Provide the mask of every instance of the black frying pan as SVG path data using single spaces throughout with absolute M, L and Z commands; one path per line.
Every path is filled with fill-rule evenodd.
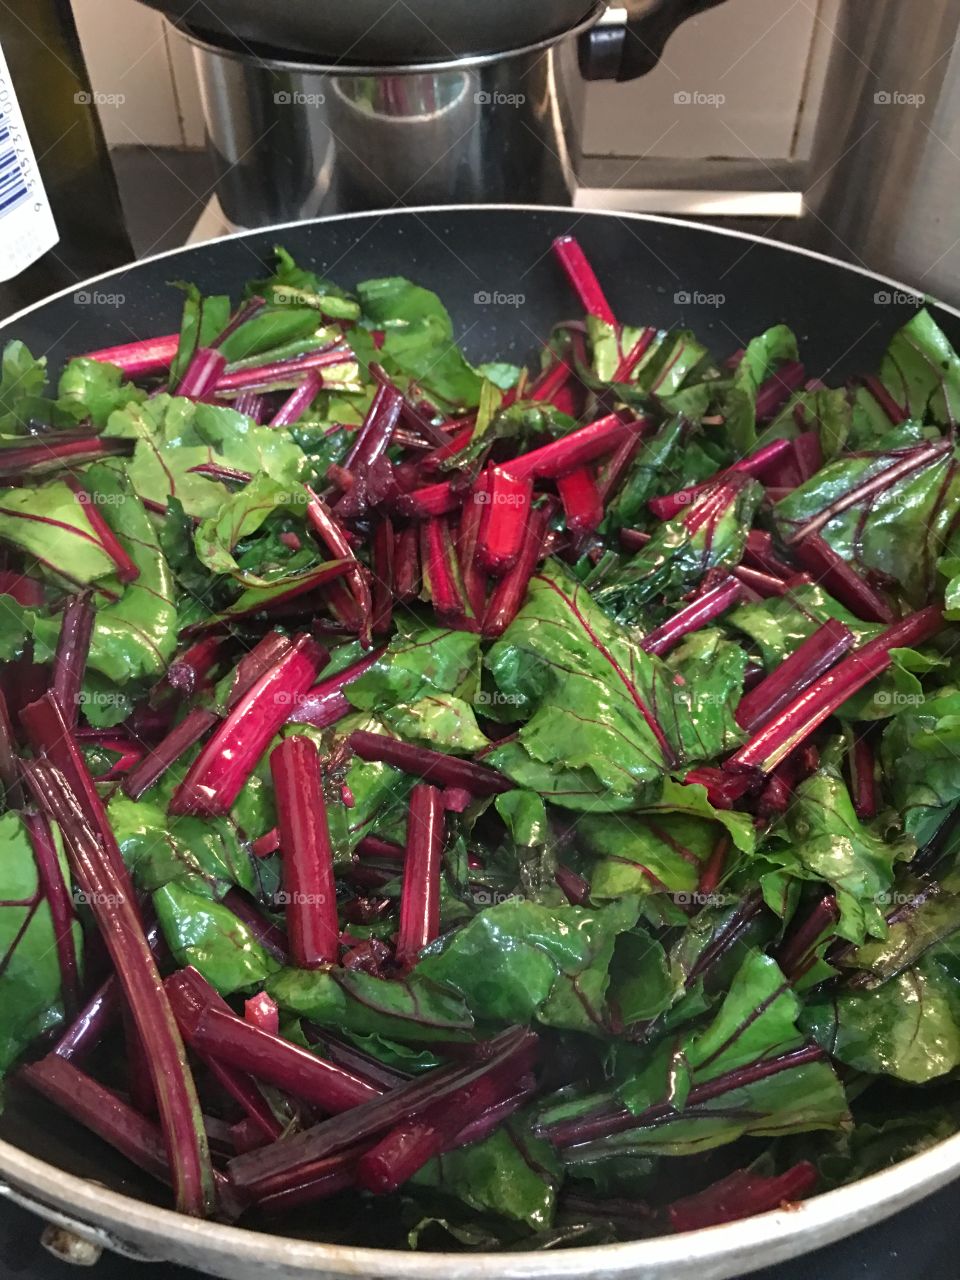
M 590 258 L 617 313 L 627 322 L 695 328 L 719 356 L 734 351 L 765 327 L 782 320 L 796 329 L 809 372 L 835 381 L 850 373 L 875 369 L 889 335 L 913 313 L 889 282 L 827 258 L 773 243 L 693 224 L 644 216 L 577 212 L 569 209 L 490 206 L 357 214 L 263 230 L 160 256 L 112 273 L 39 304 L 0 327 L 0 343 L 16 335 L 49 357 L 52 373 L 72 354 L 176 329 L 183 297 L 168 281 L 194 280 L 204 292 L 237 292 L 247 278 L 260 274 L 273 245 L 281 242 L 302 264 L 325 272 L 344 286 L 368 277 L 402 272 L 441 293 L 451 311 L 458 337 L 471 359 L 530 359 L 557 320 L 575 315 L 578 309 L 548 250 L 554 236 L 574 232 Z M 68 1186 L 59 1197 L 60 1171 L 87 1178 L 148 1204 L 163 1202 L 163 1193 L 65 1115 L 56 1114 L 13 1085 L 0 1124 L 0 1137 L 58 1170 L 23 1179 L 22 1191 L 111 1227 L 120 1239 L 131 1216 L 97 1200 L 80 1211 Z M 165 1215 L 148 1231 L 141 1227 L 131 1235 L 154 1256 L 187 1259 L 210 1274 L 229 1274 L 220 1245 L 206 1243 L 194 1224 Z M 322 1205 L 309 1224 L 309 1238 L 375 1246 L 385 1209 L 376 1204 L 348 1241 L 341 1221 L 325 1219 Z M 887 1180 L 885 1198 L 874 1214 L 838 1208 L 826 1240 L 865 1224 L 913 1198 Z M 768 1256 L 788 1257 L 810 1246 L 801 1215 L 785 1249 L 767 1239 Z M 960 344 L 960 312 L 934 305 L 934 315 L 955 344 Z M 726 1253 L 715 1266 L 706 1258 L 713 1274 L 731 1274 Z M 516 305 L 489 301 L 496 294 L 511 295 Z M 682 301 L 713 294 L 716 305 Z M 289 1248 L 286 1241 L 269 1240 L 268 1250 Z M 944 1179 L 927 1171 L 927 1186 Z
M 204 292 L 237 292 L 246 279 L 257 276 L 273 245 L 281 242 L 301 263 L 318 269 L 345 286 L 378 275 L 405 274 L 436 290 L 446 302 L 468 355 L 476 360 L 500 357 L 521 360 L 533 355 L 556 321 L 574 315 L 578 307 L 548 251 L 554 236 L 572 231 L 583 244 L 618 314 L 629 322 L 693 328 L 720 356 L 733 351 L 770 324 L 784 320 L 797 331 L 810 374 L 836 379 L 851 372 L 875 370 L 889 336 L 912 312 L 882 280 L 840 263 L 772 242 L 679 221 L 624 214 L 585 213 L 566 209 L 490 206 L 356 214 L 262 230 L 156 257 L 109 274 L 77 304 L 70 293 L 41 304 L 0 328 L 0 340 L 18 335 L 37 351 L 48 352 L 53 369 L 72 354 L 177 329 L 183 295 L 166 283 L 180 278 L 195 281 Z M 960 314 L 935 307 L 938 321 L 960 346 Z M 483 303 L 482 295 L 523 295 L 519 306 Z M 696 304 L 697 295 L 723 295 L 721 305 Z M 874 301 L 878 292 L 894 301 Z

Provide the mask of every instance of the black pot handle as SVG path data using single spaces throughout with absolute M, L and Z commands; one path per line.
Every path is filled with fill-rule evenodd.
M 629 14 L 625 24 L 601 24 L 588 31 L 580 38 L 579 51 L 580 70 L 585 79 L 627 81 L 643 76 L 656 66 L 671 35 L 683 22 L 720 4 L 722 0 L 634 0 L 625 4 Z

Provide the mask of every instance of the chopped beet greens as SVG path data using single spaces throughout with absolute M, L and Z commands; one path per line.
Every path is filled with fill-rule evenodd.
M 960 362 L 927 310 L 895 335 L 880 368 L 830 389 L 804 365 L 790 329 L 776 324 L 733 356 L 616 311 L 580 246 L 570 235 L 553 244 L 555 268 L 581 318 L 559 322 L 533 368 L 467 362 L 439 297 L 397 275 L 341 289 L 277 251 L 276 264 L 234 301 L 185 286 L 182 329 L 75 357 L 45 398 L 46 362 L 13 342 L 3 355 L 4 460 L 0 457 L 0 829 L 0 1064 L 9 1108 L 27 1087 L 158 1182 L 180 1211 L 357 1245 L 516 1250 L 698 1230 L 784 1206 L 874 1171 L 959 1127 L 948 1084 L 960 1070 L 960 715 L 960 458 L 954 438 Z

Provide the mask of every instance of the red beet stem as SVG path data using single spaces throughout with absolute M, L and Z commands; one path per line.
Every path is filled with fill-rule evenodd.
M 291 957 L 298 968 L 313 969 L 337 961 L 339 937 L 333 857 L 321 780 L 319 751 L 312 739 L 299 734 L 285 739 L 271 753 L 270 762 L 276 801 L 283 859 L 283 891 Z
M 733 474 L 744 473 L 760 479 L 773 468 L 781 463 L 785 455 L 792 453 L 792 440 L 780 439 L 769 444 L 718 472 L 701 483 L 664 496 L 651 499 L 648 504 L 649 509 L 658 519 L 665 520 L 670 519 L 692 504 L 712 486 L 727 479 Z
M 268 1033 L 219 1008 L 208 1006 L 200 1012 L 192 1032 L 191 1041 L 196 1047 L 212 1057 L 248 1073 L 330 1113 L 346 1111 L 380 1097 L 382 1090 L 358 1076 L 323 1059 L 293 1043 Z
M 130 455 L 133 441 L 118 439 L 102 439 L 92 435 L 64 440 L 53 440 L 45 437 L 39 442 L 0 448 L 0 478 L 17 481 L 26 476 L 37 477 L 93 462 L 105 457 Z
M 218 393 L 239 392 L 245 390 L 257 390 L 296 384 L 299 380 L 299 375 L 309 370 L 325 368 L 354 362 L 354 355 L 345 344 L 339 341 L 336 345 L 303 355 L 267 364 L 237 369 L 223 373 L 217 381 L 213 389 Z
M 374 530 L 371 547 L 371 563 L 373 578 L 371 591 L 372 603 L 372 633 L 386 636 L 391 631 L 394 589 L 394 559 L 395 537 L 392 521 L 388 516 L 379 521 Z
M 334 556 L 351 562 L 347 576 L 360 620 L 360 630 L 365 643 L 369 638 L 372 619 L 372 600 L 367 574 L 357 560 L 350 540 L 343 526 L 324 501 L 308 487 L 307 519 L 323 544 Z
M 199 347 L 194 353 L 174 394 L 196 400 L 201 400 L 208 396 L 216 386 L 226 366 L 225 357 L 219 352 L 209 348 Z
M 103 550 L 115 564 L 117 575 L 121 582 L 130 583 L 140 576 L 140 569 L 123 547 L 89 492 L 75 476 L 67 475 L 65 481 L 83 507 L 87 518 Z
M 736 771 L 742 770 L 769 773 L 850 697 L 888 668 L 891 660 L 888 650 L 877 650 L 869 654 L 862 651 L 855 652 L 822 675 L 755 733 L 753 737 L 728 760 L 724 767 Z
M 801 564 L 842 604 L 858 617 L 866 621 L 891 622 L 893 617 L 889 604 L 818 534 L 810 534 L 792 548 Z
M 540 1135 L 559 1147 L 578 1145 L 624 1131 L 643 1127 L 676 1114 L 670 1103 L 657 1103 L 638 1114 L 623 1108 L 605 1110 L 592 1116 L 575 1117 L 540 1130 Z M 825 1052 L 817 1045 L 809 1045 L 773 1058 L 764 1059 L 722 1074 L 701 1085 L 694 1085 L 687 1094 L 686 1109 L 776 1074 L 825 1058 Z
M 217 663 L 224 641 L 224 637 L 211 635 L 205 637 L 191 645 L 185 652 L 174 658 L 167 670 L 166 677 L 167 683 L 186 697 L 195 694 Z
M 914 648 L 933 638 L 945 625 L 943 613 L 938 606 L 930 605 L 890 625 L 880 635 L 860 646 L 855 655 L 866 659 L 878 652 L 885 652 L 895 648 Z
M 789 589 L 787 582 L 777 577 L 743 565 L 738 565 L 731 568 L 731 572 L 753 596 L 764 599 L 785 595 Z
M 707 798 L 714 807 L 728 810 L 734 808 L 737 803 L 753 786 L 753 781 L 747 774 L 739 775 L 727 773 L 722 769 L 704 766 L 688 771 L 683 781 L 688 785 L 697 784 L 704 786 L 707 792 Z
M 565 361 L 559 359 L 537 379 L 530 388 L 528 395 L 532 401 L 544 403 L 553 403 L 558 396 L 565 390 L 574 377 L 573 371 Z
M 229 889 L 222 901 L 230 910 L 252 933 L 260 945 L 282 963 L 287 963 L 287 938 L 283 929 L 269 920 L 249 898 L 238 889 Z
M 835 663 L 854 644 L 854 635 L 846 625 L 834 619 L 829 619 L 806 639 L 770 674 L 742 698 L 737 708 L 736 719 L 741 728 L 752 733 L 769 720 L 797 697 Z
M 22 809 L 23 797 L 19 769 L 19 752 L 6 697 L 0 688 L 0 782 L 3 804 L 6 809 Z
M 443 481 L 415 489 L 401 495 L 396 499 L 395 510 L 399 515 L 416 519 L 423 519 L 446 514 L 460 509 L 464 499 L 463 491 L 454 487 L 450 481 Z
M 107 817 L 106 810 L 83 755 L 68 728 L 55 695 L 49 692 L 27 706 L 19 713 L 28 741 L 35 755 L 46 759 L 62 774 L 79 804 L 87 822 L 97 833 L 116 879 L 120 885 L 127 901 L 136 909 L 136 897 L 132 881 Z
M 440 791 L 430 784 L 416 784 L 411 791 L 409 805 L 396 957 L 399 966 L 408 970 L 415 965 L 422 949 L 439 935 L 440 889 L 444 831 L 444 810 Z
M 75 908 L 69 882 L 64 876 L 49 823 L 45 815 L 27 810 L 20 814 L 32 848 L 40 889 L 49 909 L 61 977 L 61 991 L 65 1016 L 69 1019 L 75 1018 L 80 1007 L 81 980 L 74 938 Z
M 517 560 L 510 572 L 497 583 L 486 606 L 481 629 L 484 636 L 493 637 L 501 635 L 515 618 L 525 599 L 530 581 L 543 555 L 549 526 L 550 513 L 547 507 L 539 507 L 532 512 L 528 521 L 521 550 Z
M 701 1191 L 673 1202 L 667 1209 L 674 1232 L 688 1232 L 739 1220 L 786 1206 L 790 1207 L 810 1194 L 817 1184 L 818 1175 L 814 1165 L 803 1160 L 778 1176 L 762 1176 L 750 1170 L 738 1170 Z
M 648 326 L 642 330 L 631 348 L 620 356 L 620 360 L 612 378 L 613 383 L 619 383 L 628 381 L 632 373 L 656 337 L 658 332 L 656 328 Z
M 591 892 L 589 882 L 570 868 L 562 864 L 557 867 L 554 878 L 557 884 L 572 905 L 586 905 L 589 901 Z
M 898 403 L 879 379 L 872 375 L 865 375 L 860 380 L 863 385 L 877 401 L 889 418 L 892 424 L 897 425 L 907 420 L 909 416 L 908 411 Z
M 90 593 L 84 592 L 70 597 L 63 611 L 59 636 L 52 670 L 51 689 L 59 704 L 66 724 L 72 729 L 76 726 L 79 701 L 95 616 Z
M 522 1055 L 517 1055 L 506 1064 L 499 1065 L 457 1090 L 442 1102 L 427 1108 L 418 1116 L 402 1123 L 385 1136 L 358 1161 L 356 1179 L 359 1185 L 376 1194 L 388 1194 L 398 1189 L 432 1158 L 460 1144 L 457 1138 L 463 1129 L 481 1118 L 492 1107 L 496 1107 L 516 1092 L 518 1082 L 532 1065 L 536 1045 Z
M 236 1157 L 229 1165 L 230 1176 L 237 1187 L 256 1196 L 277 1193 L 302 1184 L 329 1156 L 388 1131 L 428 1107 L 441 1104 L 462 1087 L 487 1074 L 491 1069 L 529 1052 L 535 1037 L 528 1029 L 511 1028 L 477 1048 L 481 1054 L 462 1065 L 444 1066 L 427 1072 L 387 1092 L 376 1100 L 323 1122 L 268 1149 Z
M 135 1165 L 165 1184 L 170 1183 L 170 1172 L 163 1136 L 159 1127 L 110 1090 L 60 1056 L 52 1053 L 39 1061 L 21 1068 L 16 1077 L 122 1154 Z
M 472 616 L 460 576 L 451 529 L 446 517 L 432 517 L 421 524 L 421 562 L 425 587 L 438 618 L 444 623 L 454 627 L 465 627 Z
M 273 1035 L 279 1035 L 279 1008 L 275 1002 L 266 992 L 262 991 L 244 1001 L 244 1020 Z
M 619 413 L 612 413 L 543 446 L 514 458 L 509 464 L 510 474 L 517 478 L 556 478 L 575 470 L 603 455 L 612 452 L 627 440 L 633 440 L 647 428 L 648 420 L 641 418 L 625 420 Z
M 724 832 L 718 839 L 710 856 L 701 871 L 698 886 L 698 893 L 706 895 L 713 894 L 721 881 L 726 865 L 730 850 L 731 844 L 729 833 Z
M 480 566 L 500 578 L 511 568 L 519 556 L 529 515 L 533 486 L 531 478 L 518 479 L 503 468 L 492 466 L 484 484 L 474 492 L 473 499 L 482 509 L 476 544 L 475 554 Z
M 222 816 L 228 812 L 270 741 L 290 715 L 291 710 L 308 690 L 327 660 L 328 653 L 310 637 L 301 635 L 281 658 L 241 699 L 206 744 L 172 798 L 169 808 L 171 814 L 201 813 L 210 816 Z
M 421 469 L 426 472 L 436 472 L 445 461 L 465 449 L 472 439 L 476 424 L 476 415 L 471 415 L 458 429 L 454 431 L 443 445 L 423 456 L 420 463 Z
M 805 973 L 812 961 L 815 949 L 821 941 L 833 933 L 840 916 L 840 912 L 836 897 L 831 893 L 821 899 L 806 918 L 793 928 L 775 952 L 775 959 L 789 981 L 795 981 Z
M 86 357 L 102 363 L 110 363 L 117 366 L 129 377 L 134 378 L 162 371 L 168 368 L 177 352 L 179 344 L 179 332 L 87 352 Z
M 281 1136 L 283 1129 L 253 1077 L 244 1071 L 224 1064 L 195 1043 L 194 1030 L 201 1015 L 206 1008 L 214 1008 L 232 1017 L 232 1011 L 227 1003 L 196 969 L 188 967 L 169 976 L 163 984 L 183 1038 L 229 1096 L 239 1105 L 264 1141 L 275 1141 Z
M 603 501 L 592 471 L 587 467 L 583 467 L 557 478 L 557 490 L 563 506 L 567 528 L 578 538 L 596 530 L 603 518 Z
M 757 422 L 762 423 L 771 420 L 792 395 L 803 387 L 806 375 L 804 365 L 796 361 L 786 361 L 760 385 L 755 400 L 755 412 Z
M 323 377 L 321 369 L 313 368 L 308 373 L 302 384 L 290 394 L 270 421 L 270 427 L 286 427 L 297 423 L 310 407 L 323 386 Z
M 790 543 L 801 543 L 811 535 L 817 533 L 832 519 L 850 508 L 888 489 L 905 477 L 940 461 L 952 448 L 952 444 L 948 441 L 919 445 L 878 473 L 836 498 L 792 533 L 789 539 Z
M 794 567 L 780 556 L 775 549 L 771 533 L 759 530 L 751 530 L 746 537 L 745 559 L 755 568 L 774 577 L 788 578 L 794 574 Z
M 368 468 L 385 453 L 400 416 L 403 404 L 403 394 L 386 378 L 380 381 L 369 410 L 359 431 L 341 464 L 351 470 L 360 466 Z
M 128 880 L 119 880 L 102 843 L 102 833 L 88 822 L 66 779 L 49 763 L 38 761 L 23 766 L 28 784 L 38 803 L 60 825 L 74 877 L 84 893 L 108 950 L 147 1054 L 179 1211 L 204 1217 L 213 1208 L 214 1184 L 197 1095 L 184 1050 L 139 914 L 127 892 Z
M 717 618 L 742 599 L 743 589 L 741 584 L 734 576 L 727 576 L 722 582 L 678 611 L 673 617 L 643 638 L 639 644 L 646 652 L 661 656 L 669 652 L 686 635 L 697 630 Z
M 133 800 L 138 800 L 185 752 L 202 739 L 218 720 L 216 713 L 204 708 L 193 708 L 155 747 L 147 748 L 146 753 L 138 765 L 125 775 L 121 783 L 122 790 Z
M 380 648 L 349 667 L 310 688 L 297 703 L 289 717 L 288 723 L 306 723 L 318 728 L 326 728 L 336 723 L 354 709 L 343 691 L 351 683 L 361 675 L 382 656 L 384 649 Z
M 489 767 L 414 745 L 386 735 L 359 730 L 349 736 L 348 745 L 361 759 L 386 763 L 418 778 L 445 787 L 462 787 L 478 797 L 494 795 L 513 789 L 514 783 Z
M 397 532 L 394 558 L 395 590 L 396 603 L 408 603 L 416 599 L 420 593 L 421 577 L 419 543 L 419 532 L 417 526 L 410 526 Z
M 604 294 L 597 278 L 578 241 L 571 234 L 555 238 L 552 245 L 555 256 L 563 269 L 570 284 L 578 296 L 584 311 L 617 329 L 616 318 Z

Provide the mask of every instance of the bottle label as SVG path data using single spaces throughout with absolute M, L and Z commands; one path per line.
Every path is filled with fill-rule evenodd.
M 0 47 L 0 282 L 12 279 L 57 244 L 59 235 L 23 119 L 3 52 Z

